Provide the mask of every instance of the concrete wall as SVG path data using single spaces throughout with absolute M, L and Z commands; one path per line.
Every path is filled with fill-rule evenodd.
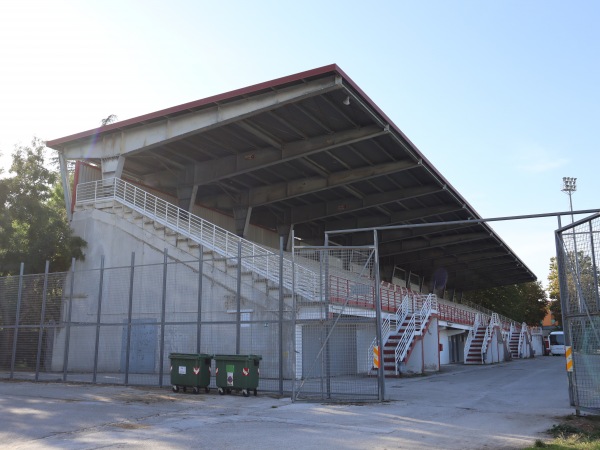
M 423 342 L 423 372 L 440 371 L 439 343 L 439 330 L 437 317 L 431 317 L 429 325 L 425 331 L 422 338 Z
M 98 310 L 100 262 L 105 255 L 105 267 L 112 268 L 104 271 L 101 320 L 103 325 L 100 340 L 101 350 L 98 355 L 98 370 L 122 372 L 123 325 L 128 319 L 131 254 L 135 251 L 135 265 L 157 265 L 135 268 L 132 304 L 133 317 L 160 324 L 163 295 L 164 248 L 168 250 L 170 260 L 191 261 L 198 248 L 184 249 L 176 241 L 159 237 L 140 220 L 131 221 L 111 212 L 92 209 L 75 212 L 71 225 L 76 233 L 88 242 L 85 261 L 76 263 L 71 316 L 73 321 L 91 324 L 96 324 Z M 202 320 L 207 322 L 224 321 L 235 322 L 237 269 L 228 270 L 224 262 L 220 265 L 205 260 L 201 299 Z M 179 322 L 197 320 L 199 275 L 197 271 L 198 261 L 187 264 L 167 265 L 166 321 Z M 278 299 L 267 295 L 264 288 L 257 288 L 251 273 L 243 276 L 241 310 L 248 313 L 248 320 L 271 322 L 278 307 Z M 89 371 L 93 364 L 96 326 L 71 326 L 68 361 L 69 370 Z M 235 353 L 236 326 L 226 325 L 206 325 L 201 328 L 201 353 Z M 253 326 L 241 327 L 241 353 L 272 353 L 277 341 L 273 335 L 276 327 Z M 183 327 L 165 327 L 165 352 L 196 352 L 196 325 Z M 62 329 L 55 335 L 52 370 L 62 370 L 67 329 Z M 139 324 L 132 327 L 154 356 L 154 370 L 158 370 L 159 357 L 158 332 L 154 338 L 141 335 L 145 325 Z M 293 329 L 287 325 L 284 329 L 284 357 L 291 358 L 293 354 Z M 267 376 L 277 370 L 273 359 L 265 358 L 261 363 L 261 372 Z M 63 317 L 67 316 L 68 301 L 64 301 Z M 168 370 L 169 360 L 165 360 L 163 369 Z M 286 300 L 286 310 L 291 308 L 290 300 Z
M 534 356 L 543 356 L 544 354 L 544 344 L 543 335 L 541 334 L 532 334 L 532 348 L 534 352 Z
M 451 342 L 452 336 L 460 335 L 465 333 L 465 330 L 460 329 L 444 328 L 440 328 L 439 330 L 440 356 L 440 365 L 451 364 L 451 353 L 452 346 Z M 463 346 L 459 346 L 460 351 L 458 356 L 460 361 L 464 361 L 464 343 Z

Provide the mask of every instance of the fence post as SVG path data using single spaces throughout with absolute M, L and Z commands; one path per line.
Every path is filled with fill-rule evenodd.
M 74 289 L 75 269 L 75 258 L 72 258 L 71 271 L 71 277 L 69 297 L 68 305 L 67 320 L 65 332 L 66 333 L 65 340 L 65 347 L 63 361 L 63 383 L 67 378 L 68 363 L 69 357 L 70 333 L 72 311 L 73 293 Z
M 592 225 L 592 221 L 589 221 L 589 236 L 591 249 L 592 263 L 592 268 L 594 276 L 594 286 L 599 287 L 598 280 L 596 254 L 594 242 L 594 233 Z M 596 309 L 600 311 L 600 299 L 598 289 L 595 289 Z
M 564 260 L 564 254 L 563 235 L 556 230 L 555 233 L 555 238 L 557 265 L 560 293 L 560 298 L 562 314 L 562 322 L 564 333 L 564 340 L 565 346 L 571 346 L 570 321 L 566 320 L 569 311 L 567 298 L 569 294 L 567 282 L 566 264 Z M 573 372 L 567 371 L 570 405 L 575 407 L 576 415 L 580 416 L 579 402 L 574 384 L 573 376 Z M 561 229 L 561 219 L 558 215 L 558 229 Z
M 330 263 L 329 242 L 327 242 L 324 250 L 325 254 L 324 281 L 325 287 L 324 310 L 324 316 L 323 318 L 325 326 L 325 333 L 324 337 L 325 341 L 324 356 L 326 380 L 326 398 L 331 399 L 331 366 L 330 343 L 331 326 L 329 321 L 330 299 L 330 288 L 329 267 Z
M 375 285 L 376 317 L 376 330 L 377 344 L 381 350 L 381 354 L 383 355 L 382 328 L 381 302 L 380 287 L 379 250 L 378 252 L 379 243 L 378 232 L 374 229 L 374 271 Z M 379 401 L 385 401 L 385 383 L 384 364 L 382 363 L 378 367 Z
M 292 402 L 296 401 L 296 381 L 298 376 L 297 371 L 297 364 L 296 339 L 297 329 L 296 331 L 297 324 L 296 301 L 296 280 L 295 257 L 296 254 L 295 249 L 295 232 L 292 225 L 292 234 L 291 238 L 292 242 L 292 258 L 291 262 L 292 278 L 292 316 L 291 320 L 292 336 L 292 343 L 291 354 L 293 355 L 291 360 L 292 376 Z
M 135 252 L 132 252 L 131 257 L 130 281 L 129 292 L 128 312 L 127 327 L 126 350 L 125 361 L 125 379 L 124 384 L 128 386 L 129 366 L 131 337 L 133 298 L 134 273 L 135 271 Z
M 42 299 L 42 303 L 40 321 L 36 359 L 36 364 L 35 381 L 39 381 L 39 375 L 41 354 L 43 338 L 44 330 L 45 313 L 47 298 L 47 290 L 49 267 L 49 262 L 50 261 L 46 260 L 45 267 L 43 288 Z
M 237 303 L 236 310 L 236 355 L 240 355 L 241 326 L 241 283 L 242 261 L 241 262 L 242 254 L 242 242 L 241 237 L 238 241 L 238 253 L 237 282 L 236 299 Z
M 20 310 L 22 298 L 22 288 L 24 272 L 24 264 L 23 261 L 20 265 L 20 269 L 18 289 L 17 305 L 16 306 L 15 321 L 13 337 L 13 344 L 12 349 L 11 362 L 10 379 L 13 379 L 16 357 L 18 336 L 20 317 Z
M 199 247 L 198 276 L 198 292 L 197 315 L 197 353 L 201 353 L 201 332 L 202 310 L 202 300 L 203 278 L 203 245 L 200 244 Z
M 279 394 L 283 396 L 283 358 L 284 354 L 283 349 L 283 323 L 284 301 L 284 295 L 283 291 L 284 287 L 283 279 L 284 243 L 284 236 L 280 234 L 280 243 L 279 276 L 279 325 L 278 329 L 279 341 Z
M 164 353 L 165 331 L 166 309 L 167 278 L 168 266 L 168 249 L 164 247 L 163 272 L 162 297 L 161 306 L 161 335 L 159 355 L 159 387 L 163 387 L 164 361 Z
M 99 282 L 98 297 L 97 314 L 96 325 L 95 348 L 94 359 L 93 378 L 93 382 L 95 385 L 97 378 L 97 368 L 98 364 L 99 344 L 100 333 L 101 319 L 101 311 L 103 292 L 103 281 L 104 271 L 105 257 L 103 254 L 101 257 L 100 273 Z

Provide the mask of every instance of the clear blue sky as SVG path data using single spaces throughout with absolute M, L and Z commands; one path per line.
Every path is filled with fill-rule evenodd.
M 228 1 L 51 1 L 1 0 L 0 5 L 0 148 L 2 168 L 7 172 L 13 145 L 35 136 L 46 140 L 97 127 L 101 119 L 115 113 L 121 120 L 245 86 L 329 64 L 336 63 L 366 92 L 484 218 L 569 210 L 568 196 L 560 191 L 563 176 L 577 177 L 577 192 L 572 196 L 575 209 L 600 208 L 596 193 L 600 188 L 598 135 L 600 115 L 600 2 L 589 0 L 571 2 L 547 0 L 449 1 Z M 546 285 L 550 257 L 555 254 L 553 233 L 556 219 L 491 224 L 505 241 Z

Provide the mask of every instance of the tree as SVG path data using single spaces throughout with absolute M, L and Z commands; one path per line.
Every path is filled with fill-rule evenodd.
M 465 296 L 468 300 L 505 316 L 518 322 L 524 322 L 530 325 L 538 326 L 545 316 L 547 312 L 548 304 L 545 292 L 540 282 L 531 282 L 514 285 L 511 285 L 469 292 Z
M 83 259 L 83 249 L 87 243 L 81 238 L 73 235 L 66 218 L 66 212 L 62 201 L 57 201 L 57 197 L 62 191 L 62 187 L 58 181 L 58 174 L 44 165 L 44 143 L 35 137 L 30 146 L 16 146 L 12 156 L 12 163 L 9 173 L 13 175 L 0 180 L 0 277 L 18 273 L 21 262 L 25 263 L 26 270 L 30 273 L 40 273 L 44 271 L 46 260 L 50 261 L 52 271 L 64 271 L 68 269 L 72 258 Z
M 556 321 L 562 322 L 562 312 L 560 298 L 560 290 L 558 272 L 558 267 L 556 257 L 551 257 L 550 262 L 548 280 L 548 295 L 551 300 L 549 303 L 549 307 L 550 311 L 554 317 Z
M 109 116 L 101 120 L 101 126 L 103 127 L 112 123 L 116 122 L 118 119 L 117 115 L 111 114 Z
M 562 307 L 567 306 L 567 313 L 580 313 L 585 312 L 586 307 L 589 309 L 591 304 L 593 309 L 598 302 L 599 294 L 597 280 L 600 279 L 600 273 L 594 263 L 591 254 L 581 251 L 576 252 L 571 250 L 563 253 L 562 257 L 563 265 L 559 275 L 558 265 L 555 258 L 551 258 L 550 272 L 548 278 L 550 285 L 550 297 L 556 300 L 550 308 L 557 318 L 562 318 Z M 562 277 L 562 288 L 567 290 L 561 293 L 561 288 L 559 276 Z

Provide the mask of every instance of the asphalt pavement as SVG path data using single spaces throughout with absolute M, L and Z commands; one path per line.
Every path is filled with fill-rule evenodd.
M 129 448 L 175 449 L 192 448 L 221 449 L 245 448 L 328 449 L 515 449 L 533 445 L 536 439 L 550 439 L 545 432 L 563 417 L 574 413 L 568 402 L 568 386 L 564 358 L 547 356 L 486 366 L 444 365 L 441 372 L 424 376 L 386 380 L 386 393 L 390 400 L 382 403 L 345 404 L 301 403 L 259 392 L 259 396 L 219 395 L 214 391 L 197 395 L 172 392 L 170 388 L 141 388 L 117 386 L 9 381 L 0 381 L 0 446 L 5 449 L 106 449 Z

